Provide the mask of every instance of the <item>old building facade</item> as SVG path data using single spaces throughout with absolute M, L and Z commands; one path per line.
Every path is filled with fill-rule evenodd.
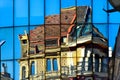
M 60 15 L 53 15 L 45 17 L 46 21 L 47 24 L 43 25 L 41 25 L 30 31 L 28 35 L 25 31 L 25 34 L 20 34 L 19 37 L 21 44 L 21 58 L 19 59 L 20 69 L 20 80 L 27 80 L 25 79 L 32 80 L 94 80 L 92 79 L 99 80 L 107 80 L 108 78 L 108 69 L 109 65 L 108 52 L 107 40 L 98 30 L 92 23 L 91 25 L 91 8 L 87 6 L 77 6 L 79 7 L 74 7 L 63 9 L 61 11 L 61 17 L 62 17 L 60 21 L 61 25 L 60 24 L 56 24 L 52 25 L 53 22 L 58 23 Z

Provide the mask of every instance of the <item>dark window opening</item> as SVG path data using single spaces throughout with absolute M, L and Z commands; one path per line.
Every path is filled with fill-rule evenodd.
M 58 42 L 57 39 L 55 40 L 46 40 L 46 46 L 49 47 L 54 46 L 58 46 Z
M 22 80 L 25 80 L 26 74 L 26 69 L 24 65 L 22 68 Z
M 22 40 L 23 45 L 24 44 L 27 44 L 27 40 Z

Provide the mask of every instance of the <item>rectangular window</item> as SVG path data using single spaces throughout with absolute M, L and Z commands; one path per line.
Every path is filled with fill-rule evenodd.
M 50 59 L 48 58 L 46 62 L 47 71 L 58 71 L 58 63 L 56 58 L 52 59 Z
M 35 63 L 34 60 L 31 64 L 31 75 L 35 75 Z
M 47 71 L 51 71 L 52 70 L 51 67 L 51 60 L 49 59 L 47 59 L 47 63 L 46 68 L 47 66 Z
M 26 69 L 24 65 L 22 68 L 22 80 L 25 80 L 26 74 Z
M 15 26 L 28 25 L 28 0 L 15 0 L 14 3 L 15 1 L 14 10 L 15 8 L 14 14 Z
M 0 0 L 0 27 L 11 26 L 12 28 L 13 24 L 13 0 Z
M 57 46 L 58 45 L 57 40 L 57 39 L 53 40 L 46 40 L 46 46 L 48 47 Z
M 53 61 L 53 69 L 54 71 L 58 71 L 58 64 L 57 59 L 54 58 Z
M 33 25 L 37 25 L 45 23 L 44 22 L 44 0 L 30 0 L 30 24 Z

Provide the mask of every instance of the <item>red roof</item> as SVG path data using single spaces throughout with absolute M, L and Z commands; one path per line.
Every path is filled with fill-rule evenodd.
M 69 9 L 70 8 L 66 9 L 62 9 L 61 12 L 61 26 L 60 23 L 60 15 L 56 15 L 46 16 L 45 18 L 45 22 L 46 24 L 45 25 L 41 25 L 30 31 L 30 43 L 35 44 L 39 43 L 43 44 L 45 39 L 48 39 L 59 38 L 63 36 L 67 36 L 67 32 L 68 34 L 72 29 L 74 26 L 74 22 L 76 18 L 76 8 L 73 8 Z M 78 6 L 80 7 L 76 7 L 79 8 L 80 11 L 78 12 L 82 11 L 81 12 L 85 11 L 86 7 L 87 6 Z M 81 14 L 83 16 L 84 16 L 86 15 L 82 13 L 78 13 Z M 81 11 L 80 9 L 81 7 Z

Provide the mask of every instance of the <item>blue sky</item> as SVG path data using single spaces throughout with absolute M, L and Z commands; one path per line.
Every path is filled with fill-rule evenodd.
M 73 6 L 84 6 L 86 5 L 91 7 L 93 12 L 92 21 L 94 24 L 104 36 L 108 39 L 109 39 L 109 46 L 111 46 L 113 50 L 114 47 L 115 39 L 118 31 L 120 20 L 118 17 L 120 14 L 119 12 L 109 13 L 109 17 L 106 15 L 108 15 L 107 13 L 103 11 L 103 8 L 107 9 L 107 0 L 93 0 L 93 3 L 91 3 L 91 0 L 61 0 L 61 6 L 60 4 L 60 0 L 46 0 L 45 2 L 46 6 L 45 4 L 44 6 L 44 0 L 30 0 L 30 8 L 28 8 L 28 0 L 14 0 L 15 1 L 14 7 L 13 4 L 13 0 L 4 0 L 0 0 L 0 40 L 6 40 L 6 42 L 1 48 L 1 60 L 9 60 L 14 58 L 14 59 L 18 59 L 21 57 L 20 52 L 21 52 L 20 43 L 18 36 L 20 34 L 24 34 L 24 30 L 27 30 L 25 31 L 29 32 L 29 28 L 30 27 L 30 29 L 34 29 L 32 28 L 37 26 L 34 25 L 39 25 L 44 23 L 44 15 L 46 16 L 60 13 L 60 5 L 61 7 L 61 8 L 65 8 Z M 1 62 L 6 62 L 8 65 L 8 72 L 11 73 L 11 74 L 13 78 L 13 67 L 15 67 L 15 80 L 19 80 L 19 65 L 17 61 L 15 60 L 14 62 L 12 61 L 3 61 Z M 109 3 L 108 8 L 111 9 L 112 9 L 112 7 Z M 28 26 L 29 21 L 31 26 L 30 26 Z M 28 16 L 28 13 L 29 9 L 30 11 L 30 12 Z M 45 5 L 45 10 L 44 12 L 44 7 Z M 13 7 L 14 9 L 14 14 L 13 11 Z M 14 30 L 13 27 L 13 23 L 14 25 Z M 14 66 L 10 66 L 14 64 Z M 30 15 L 30 17 L 28 17 L 29 15 Z M 109 23 L 111 24 L 106 24 Z M 76 3 L 77 1 L 77 5 Z M 14 20 L 14 22 L 12 21 Z M 14 16 L 14 19 L 13 18 Z M 13 55 L 14 54 L 16 55 Z

